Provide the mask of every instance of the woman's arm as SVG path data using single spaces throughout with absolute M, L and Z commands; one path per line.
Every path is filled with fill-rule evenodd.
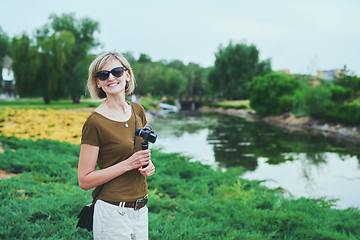
M 83 190 L 87 190 L 105 183 L 126 172 L 150 163 L 151 158 L 150 154 L 150 150 L 144 150 L 136 152 L 132 156 L 127 159 L 107 168 L 95 171 L 95 168 L 97 161 L 99 151 L 99 147 L 87 144 L 82 144 L 80 152 L 78 168 L 78 177 L 79 185 Z

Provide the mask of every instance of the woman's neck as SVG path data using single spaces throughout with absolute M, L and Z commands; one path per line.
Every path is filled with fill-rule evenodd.
M 98 107 L 95 111 L 105 116 L 106 117 L 116 121 L 127 121 L 131 116 L 131 108 L 129 104 L 125 101 L 125 97 L 122 97 L 118 95 L 116 97 L 108 95 L 104 102 Z
M 108 98 L 110 97 L 106 98 L 105 102 L 104 102 L 107 108 L 112 111 L 124 113 L 125 114 L 128 106 L 127 101 L 126 103 L 125 98 Z

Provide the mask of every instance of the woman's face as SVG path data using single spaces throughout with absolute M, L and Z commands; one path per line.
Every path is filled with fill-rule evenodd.
M 108 79 L 103 81 L 101 81 L 98 79 L 96 79 L 97 86 L 98 88 L 102 88 L 104 92 L 108 95 L 115 94 L 117 94 L 123 91 L 125 92 L 125 90 L 126 82 L 130 80 L 130 76 L 128 71 L 124 69 L 124 72 L 122 76 L 117 78 L 110 73 Z M 104 65 L 101 71 L 105 70 L 106 71 L 110 71 L 115 68 L 119 67 L 123 67 L 123 66 L 119 60 L 115 59 Z

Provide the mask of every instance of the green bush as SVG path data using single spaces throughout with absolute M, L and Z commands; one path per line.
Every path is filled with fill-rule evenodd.
M 321 86 L 316 87 L 307 85 L 301 85 L 303 86 L 294 93 L 294 102 L 293 100 L 294 111 L 296 115 L 309 115 L 316 118 L 324 118 L 324 113 L 332 103 L 330 99 L 331 99 L 331 92 L 329 88 Z
M 300 82 L 293 76 L 288 75 L 280 73 L 273 72 L 268 74 L 264 76 L 260 76 L 253 78 L 249 85 L 250 95 L 250 105 L 258 114 L 262 116 L 271 115 L 277 115 L 281 114 L 285 112 L 291 112 L 293 107 L 293 99 L 292 97 L 296 89 L 300 88 Z
M 351 99 L 351 98 L 353 94 L 353 90 L 350 88 L 346 88 L 341 86 L 335 85 L 333 85 L 329 87 L 331 94 L 331 100 L 335 102 L 343 102 L 347 100 Z
M 351 105 L 350 104 L 332 103 L 324 113 L 324 118 L 331 121 L 344 123 L 349 124 L 360 124 L 360 106 L 355 104 Z

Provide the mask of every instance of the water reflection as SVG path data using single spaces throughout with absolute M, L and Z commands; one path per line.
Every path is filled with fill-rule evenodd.
M 152 124 L 153 129 L 159 136 L 156 145 L 161 146 L 168 152 L 181 152 L 191 156 L 195 159 L 214 166 L 226 168 L 236 166 L 243 166 L 247 171 L 243 177 L 251 179 L 265 179 L 270 180 L 265 185 L 276 187 L 281 186 L 296 196 L 316 197 L 325 196 L 331 198 L 341 198 L 346 195 L 349 199 L 343 199 L 343 206 L 360 206 L 360 196 L 356 188 L 360 184 L 359 153 L 359 144 L 344 142 L 315 135 L 300 133 L 290 133 L 262 123 L 250 122 L 240 118 L 222 115 L 207 114 L 200 117 L 177 115 L 170 115 L 165 118 L 155 118 Z
M 268 164 L 279 164 L 288 161 L 294 160 L 294 153 L 304 153 L 306 158 L 311 165 L 318 165 L 326 162 L 323 152 L 336 151 L 341 158 L 343 154 L 348 155 L 359 156 L 359 151 L 357 146 L 353 143 L 344 144 L 332 139 L 327 139 L 323 137 L 301 133 L 291 133 L 285 132 L 281 129 L 273 127 L 260 123 L 249 122 L 243 119 L 226 116 L 217 119 L 217 122 L 209 130 L 208 142 L 214 146 L 216 161 L 220 162 L 224 167 L 239 166 L 243 166 L 247 171 L 255 170 L 258 165 L 257 160 L 260 157 L 266 158 Z

